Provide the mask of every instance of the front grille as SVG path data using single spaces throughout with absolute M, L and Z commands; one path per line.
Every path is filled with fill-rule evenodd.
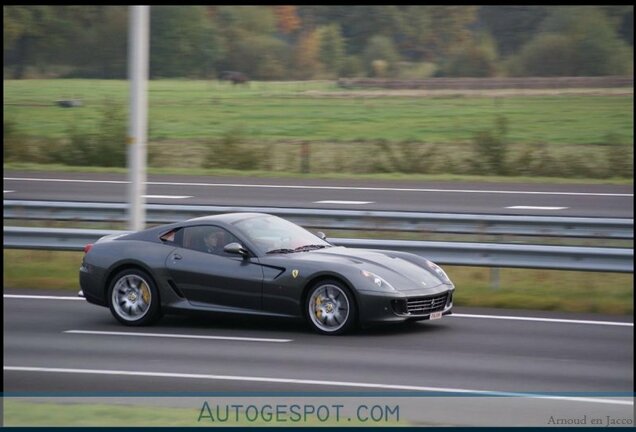
M 423 315 L 438 311 L 444 310 L 448 300 L 448 292 L 433 296 L 411 298 L 407 299 L 407 313 L 415 315 Z

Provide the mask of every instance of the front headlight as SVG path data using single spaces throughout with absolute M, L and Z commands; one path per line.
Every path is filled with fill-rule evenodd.
M 385 280 L 381 277 L 372 272 L 365 270 L 361 270 L 361 274 L 366 278 L 370 280 L 373 284 L 379 288 L 384 288 L 392 290 L 394 290 L 394 288 Z
M 444 283 L 448 284 L 452 284 L 451 280 L 450 279 L 441 267 L 440 267 L 436 264 L 432 262 L 427 260 L 426 264 L 427 264 L 428 269 L 432 272 Z

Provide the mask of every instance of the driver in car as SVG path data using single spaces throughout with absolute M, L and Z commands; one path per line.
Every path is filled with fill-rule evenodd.
M 205 236 L 204 239 L 206 250 L 206 252 L 216 254 L 222 254 L 224 251 L 224 236 L 222 232 L 217 230 L 208 232 Z

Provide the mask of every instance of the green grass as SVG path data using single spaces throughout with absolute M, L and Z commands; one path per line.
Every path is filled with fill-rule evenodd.
M 494 289 L 491 280 L 490 268 L 443 266 L 446 272 L 456 285 L 455 305 L 464 306 L 505 308 L 575 312 L 584 312 L 614 314 L 633 314 L 633 274 L 604 273 L 528 269 L 499 269 L 500 274 L 499 287 Z
M 79 269 L 80 268 L 83 252 L 64 252 L 17 250 L 9 250 L 5 249 L 3 253 L 3 287 L 18 288 L 55 289 L 67 289 L 77 291 L 79 287 Z
M 196 426 L 199 413 L 199 409 L 195 408 L 188 409 L 184 408 L 129 406 L 110 404 L 38 403 L 9 400 L 4 400 L 3 426 L 26 426 L 55 427 L 66 426 L 70 427 L 93 426 L 120 426 Z
M 508 117 L 510 128 L 508 137 L 512 143 L 589 144 L 603 144 L 607 134 L 614 133 L 622 142 L 633 143 L 633 96 L 562 95 L 546 96 L 514 96 L 501 98 L 444 96 L 440 97 L 395 97 L 389 92 L 377 92 L 377 96 L 358 97 L 355 90 L 347 92 L 348 97 L 321 97 L 340 90 L 331 82 L 252 82 L 249 87 L 237 86 L 211 81 L 160 80 L 149 82 L 149 140 L 180 141 L 216 137 L 231 129 L 240 128 L 249 140 L 260 142 L 276 142 L 300 139 L 319 142 L 384 140 L 393 141 L 410 140 L 434 143 L 466 143 L 475 132 L 489 128 L 497 114 Z M 96 126 L 100 107 L 107 98 L 127 108 L 128 82 L 113 80 L 4 80 L 4 115 L 17 123 L 17 128 L 31 137 L 58 138 L 64 136 L 72 122 L 85 129 Z M 79 98 L 85 103 L 82 108 L 66 109 L 55 106 L 54 100 Z
M 508 174 L 587 179 L 618 177 L 628 179 L 633 178 L 633 93 L 613 93 L 608 90 L 585 94 L 570 93 L 528 96 L 509 92 L 505 96 L 431 95 L 385 90 L 369 91 L 341 90 L 332 82 L 254 82 L 246 87 L 211 81 L 160 80 L 149 82 L 149 113 L 148 166 L 153 169 L 183 169 L 209 175 L 215 171 L 200 171 L 204 168 L 249 168 L 251 176 L 294 176 L 301 172 L 303 143 L 309 144 L 309 171 L 325 178 L 340 178 L 361 174 L 373 174 L 374 178 L 404 178 L 398 172 L 413 174 L 435 175 L 434 180 L 463 179 L 466 173 L 487 175 L 493 172 L 506 172 L 489 165 L 488 158 L 497 150 L 475 150 L 476 132 L 493 131 L 495 119 L 504 115 L 508 126 L 502 138 L 508 148 L 504 166 Z M 108 100 L 127 110 L 127 82 L 102 80 L 4 80 L 5 160 L 17 162 L 98 165 L 104 162 L 104 152 L 110 152 L 113 140 L 124 140 L 116 133 L 123 124 L 104 116 L 103 106 Z M 84 107 L 69 109 L 57 107 L 54 100 L 79 97 L 84 103 Z M 95 141 L 93 134 L 101 135 L 106 141 Z M 72 135 L 73 148 L 67 148 Z
M 386 181 L 423 181 L 508 183 L 517 182 L 521 183 L 576 184 L 609 184 L 624 185 L 633 184 L 633 179 L 618 178 L 600 179 L 590 179 L 547 177 L 509 176 L 485 176 L 450 174 L 433 174 L 377 173 L 361 174 L 341 172 L 314 172 L 303 174 L 296 171 L 235 170 L 231 169 L 182 167 L 148 167 L 147 173 L 154 175 L 194 175 L 215 177 L 220 176 L 255 178 L 288 178 L 321 179 L 379 180 Z M 72 166 L 57 164 L 48 164 L 13 162 L 3 163 L 3 170 L 81 173 L 109 173 L 128 174 L 128 168 L 106 167 Z
M 490 268 L 443 266 L 456 286 L 456 294 L 455 301 L 457 306 L 471 306 L 600 313 L 615 314 L 633 314 L 633 274 L 583 272 L 521 269 L 500 269 L 499 289 L 491 287 Z M 5 249 L 3 280 L 5 288 L 33 288 L 64 289 L 74 293 L 79 289 L 78 271 L 82 256 L 82 252 L 67 252 L 12 250 Z

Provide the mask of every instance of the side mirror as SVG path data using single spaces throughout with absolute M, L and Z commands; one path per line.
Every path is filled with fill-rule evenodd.
M 235 242 L 227 244 L 224 248 L 224 251 L 231 254 L 237 254 L 243 256 L 244 258 L 248 257 L 249 253 L 240 243 Z
M 316 233 L 319 238 L 323 240 L 327 240 L 325 239 L 327 238 L 325 233 L 320 231 Z

